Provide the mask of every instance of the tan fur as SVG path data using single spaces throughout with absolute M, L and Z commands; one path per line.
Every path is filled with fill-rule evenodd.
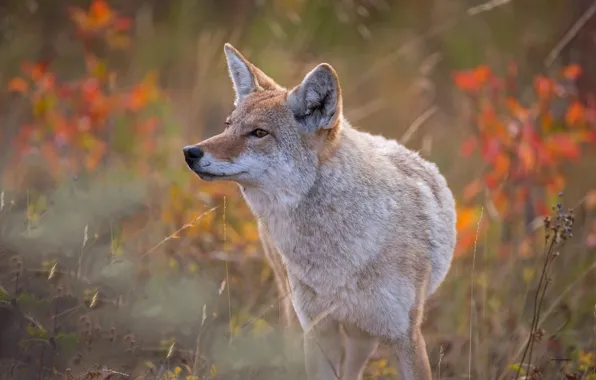
M 420 327 L 426 298 L 438 288 L 449 270 L 455 244 L 455 202 L 445 180 L 435 165 L 394 141 L 356 130 L 343 116 L 341 90 L 336 72 L 329 64 L 321 64 L 307 74 L 302 83 L 290 90 L 283 88 L 248 61 L 228 43 L 225 48 L 229 72 L 236 92 L 235 109 L 228 119 L 230 125 L 224 132 L 185 150 L 186 164 L 202 178 L 208 180 L 226 179 L 236 181 L 258 222 L 266 258 L 274 269 L 279 296 L 283 299 L 289 290 L 295 314 L 305 332 L 304 345 L 308 380 L 359 380 L 368 358 L 380 342 L 391 343 L 399 360 L 399 369 L 403 379 L 431 379 L 430 365 Z M 283 303 L 284 325 L 288 325 L 292 318 L 289 303 Z M 269 132 L 266 136 L 256 137 L 256 128 Z

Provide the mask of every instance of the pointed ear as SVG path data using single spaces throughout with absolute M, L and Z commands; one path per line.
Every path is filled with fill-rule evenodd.
M 243 101 L 246 96 L 256 91 L 278 89 L 282 89 L 279 85 L 250 62 L 236 49 L 227 42 L 224 46 L 224 52 L 226 56 L 229 74 L 234 86 L 236 97 L 234 104 L 236 107 Z
M 288 105 L 293 112 L 297 120 L 302 124 L 310 131 L 316 131 L 320 129 L 330 129 L 335 126 L 342 112 L 342 105 L 341 90 L 338 77 L 331 65 L 322 63 L 306 75 L 302 83 L 291 91 L 288 96 Z

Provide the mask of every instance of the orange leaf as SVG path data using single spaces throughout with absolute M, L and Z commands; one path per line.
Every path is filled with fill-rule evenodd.
M 494 173 L 496 177 L 501 177 L 506 174 L 509 170 L 510 164 L 510 159 L 506 154 L 502 153 L 503 154 L 498 154 L 495 160 L 494 167 Z
M 478 179 L 476 179 L 467 185 L 464 189 L 462 197 L 465 202 L 468 202 L 478 194 L 482 189 L 482 181 Z
M 571 80 L 575 80 L 581 75 L 582 71 L 581 67 L 577 64 L 573 64 L 568 66 L 563 69 L 563 74 L 566 78 Z
M 512 114 L 513 115 L 518 119 L 522 121 L 526 120 L 526 119 L 528 115 L 528 110 L 521 106 L 518 101 L 514 98 L 508 98 L 506 101 L 509 109 Z
M 22 71 L 35 81 L 37 81 L 41 79 L 47 71 L 48 62 L 40 62 L 36 63 L 26 62 L 22 64 Z
M 580 122 L 583 121 L 585 112 L 584 107 L 579 101 L 574 101 L 567 110 L 566 114 L 565 119 L 568 125 L 571 126 L 575 125 Z
M 8 90 L 14 92 L 22 93 L 26 93 L 28 91 L 29 87 L 28 83 L 23 79 L 18 77 L 10 80 L 8 84 Z
M 492 201 L 494 205 L 494 206 L 499 213 L 503 215 L 507 214 L 507 213 L 509 209 L 509 203 L 507 198 L 503 192 L 501 191 L 496 190 L 492 192 Z
M 591 210 L 596 209 L 596 190 L 591 190 L 586 194 L 584 204 L 586 208 L 586 209 Z
M 515 189 L 515 200 L 516 204 L 524 204 L 528 197 L 528 189 L 524 187 L 517 187 L 519 188 Z
M 57 173 L 59 169 L 60 160 L 55 148 L 53 144 L 47 142 L 42 144 L 40 150 L 46 163 L 47 163 L 53 173 Z
M 474 69 L 474 73 L 473 74 L 475 80 L 478 84 L 482 85 L 486 84 L 491 74 L 491 72 L 488 66 L 486 65 L 481 65 Z
M 532 242 L 533 243 L 531 238 L 525 237 L 522 241 L 519 246 L 519 249 L 518 253 L 520 257 L 531 257 L 534 251 Z
M 526 143 L 521 143 L 518 147 L 518 155 L 524 171 L 529 172 L 534 168 L 535 162 L 535 155 L 533 149 Z
M 87 31 L 91 28 L 91 24 L 87 13 L 83 10 L 77 7 L 69 7 L 68 12 L 71 19 L 77 26 L 79 30 L 83 31 Z
M 543 131 L 547 132 L 551 130 L 553 125 L 553 118 L 552 114 L 548 111 L 544 113 L 540 121 L 540 124 Z
M 590 248 L 595 248 L 596 246 L 596 223 L 595 221 L 586 237 L 585 244 Z
M 565 185 L 565 179 L 562 175 L 558 174 L 559 175 L 554 175 L 550 180 L 546 187 L 548 193 L 552 195 L 559 193 L 564 187 Z
M 131 40 L 129 36 L 119 33 L 108 33 L 107 36 L 107 41 L 110 46 L 116 49 L 125 49 L 130 46 L 131 42 Z
M 113 14 L 111 9 L 105 0 L 93 0 L 89 10 L 89 18 L 92 20 L 96 27 L 102 27 L 108 24 L 112 20 Z
M 570 159 L 576 159 L 580 156 L 580 151 L 578 145 L 567 135 L 560 133 L 553 136 L 550 140 L 549 148 L 556 154 L 564 157 Z
M 457 221 L 456 226 L 458 231 L 466 230 L 472 227 L 476 224 L 478 217 L 478 209 L 471 207 L 467 207 L 461 208 L 457 211 Z

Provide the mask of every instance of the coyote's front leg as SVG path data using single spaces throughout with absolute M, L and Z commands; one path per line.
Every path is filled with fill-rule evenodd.
M 281 320 L 283 329 L 287 330 L 295 325 L 296 319 L 291 299 L 290 288 L 287 278 L 286 270 L 281 260 L 281 258 L 268 233 L 263 224 L 259 222 L 258 227 L 260 239 L 263 247 L 265 257 L 269 265 L 272 269 L 277 290 L 277 295 L 281 308 Z
M 338 323 L 328 318 L 326 318 L 305 332 L 304 339 L 304 348 L 306 372 L 308 380 L 340 380 L 340 367 L 342 356 L 342 352 L 341 337 Z
M 406 335 L 401 338 L 394 341 L 394 348 L 399 361 L 399 368 L 402 380 L 432 380 L 431 370 L 425 342 L 424 338 L 421 331 L 420 325 L 422 313 L 422 304 L 418 307 L 415 307 L 410 313 L 410 328 Z

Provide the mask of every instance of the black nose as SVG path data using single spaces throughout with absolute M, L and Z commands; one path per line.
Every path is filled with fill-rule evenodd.
M 192 146 L 187 146 L 183 148 L 184 155 L 186 160 L 189 161 L 189 160 L 196 161 L 200 160 L 204 155 L 204 153 L 198 146 L 194 145 Z

